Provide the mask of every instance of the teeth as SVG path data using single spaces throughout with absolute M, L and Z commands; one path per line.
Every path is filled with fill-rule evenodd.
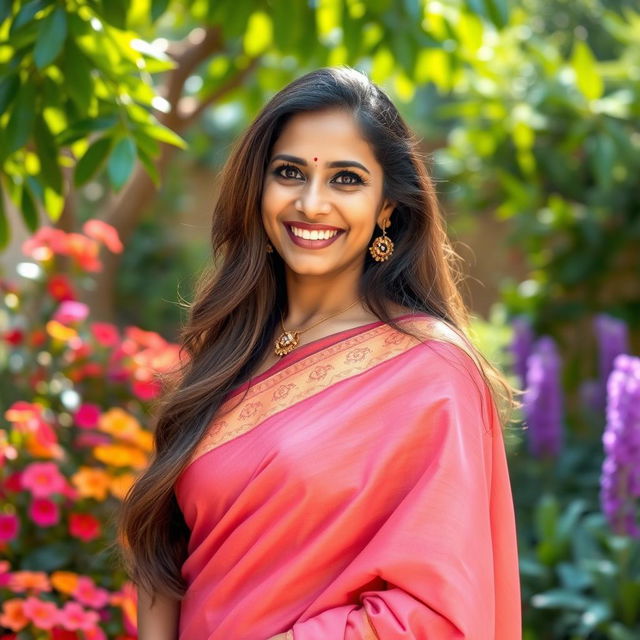
M 292 226 L 291 228 L 294 235 L 305 239 L 316 240 L 323 240 L 328 239 L 334 236 L 338 233 L 338 230 L 326 230 L 320 231 L 316 230 L 310 231 L 306 229 L 302 229 L 298 228 Z

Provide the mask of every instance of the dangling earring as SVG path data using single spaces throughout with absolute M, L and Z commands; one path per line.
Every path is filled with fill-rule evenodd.
M 266 252 L 269 253 L 273 253 L 273 248 L 270 243 L 267 243 L 266 246 Z
M 374 260 L 379 262 L 388 260 L 392 254 L 394 249 L 394 244 L 389 237 L 386 236 L 385 227 L 389 225 L 390 221 L 385 221 L 383 228 L 383 236 L 377 237 L 369 248 L 369 250 Z

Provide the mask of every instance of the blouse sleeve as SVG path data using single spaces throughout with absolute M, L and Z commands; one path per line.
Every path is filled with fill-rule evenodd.
M 415 421 L 422 434 L 415 444 L 426 448 L 424 469 L 399 502 L 393 512 L 362 552 L 372 573 L 386 581 L 385 590 L 361 592 L 359 602 L 327 609 L 312 617 L 298 621 L 292 626 L 293 640 L 399 640 L 404 639 L 439 640 L 516 640 L 521 637 L 520 593 L 514 512 L 501 428 L 492 399 L 480 374 L 466 357 L 459 357 L 466 371 L 454 366 L 428 383 L 437 389 Z

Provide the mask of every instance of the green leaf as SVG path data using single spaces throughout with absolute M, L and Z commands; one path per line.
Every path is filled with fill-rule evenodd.
M 10 229 L 8 223 L 4 202 L 4 194 L 1 183 L 0 185 L 0 249 L 4 249 L 8 246 L 10 238 Z
M 55 542 L 37 548 L 26 555 L 22 561 L 21 568 L 26 570 L 50 572 L 68 566 L 73 555 L 73 545 L 68 542 Z
M 581 594 L 565 589 L 552 589 L 545 592 L 533 595 L 530 599 L 531 605 L 536 608 L 544 609 L 551 608 L 567 609 L 581 611 L 586 609 L 590 604 L 590 600 Z
M 70 97 L 82 113 L 87 113 L 89 109 L 93 92 L 93 81 L 91 75 L 92 69 L 92 65 L 83 52 L 78 48 L 73 40 L 69 39 L 66 46 L 62 61 L 62 71 L 66 81 L 65 85 Z
M 16 15 L 12 23 L 8 35 L 13 36 L 16 31 L 20 29 L 33 20 L 34 16 L 42 9 L 51 3 L 44 0 L 34 0 L 28 2 L 22 6 Z
M 25 182 L 22 187 L 20 206 L 20 210 L 27 229 L 32 232 L 36 231 L 39 225 L 38 218 L 38 213 L 33 196 L 27 184 Z
M 188 148 L 186 141 L 173 131 L 167 127 L 159 123 L 151 124 L 141 123 L 139 128 L 144 134 L 157 140 L 163 142 L 173 145 L 182 149 Z
M 12 0 L 0 0 L 0 26 L 7 19 L 9 18 L 12 13 Z
M 536 508 L 535 515 L 536 527 L 538 536 L 543 540 L 551 540 L 555 538 L 556 532 L 556 528 L 559 512 L 559 506 L 556 498 L 550 494 L 545 494 L 540 500 Z
M 134 141 L 129 137 L 123 137 L 117 143 L 110 156 L 108 163 L 108 171 L 110 180 L 112 185 L 116 191 L 120 190 L 129 178 L 134 168 L 136 157 L 136 146 Z
M 52 63 L 59 55 L 65 40 L 67 32 L 67 24 L 66 13 L 62 7 L 58 7 L 42 21 L 33 55 L 35 63 L 37 68 L 42 69 Z
M 142 164 L 145 168 L 152 181 L 156 187 L 160 186 L 161 182 L 160 175 L 156 166 L 152 158 L 147 154 L 145 150 L 138 148 L 138 156 Z
M 571 61 L 571 65 L 575 74 L 577 87 L 588 100 L 594 100 L 599 98 L 603 95 L 604 87 L 602 79 L 597 68 L 597 62 L 588 45 L 583 41 L 577 40 L 574 46 Z
M 58 148 L 44 118 L 39 114 L 35 121 L 34 134 L 35 142 L 41 167 L 41 173 L 45 183 L 51 187 L 57 193 L 62 193 L 62 175 L 58 161 Z
M 14 103 L 7 127 L 7 135 L 5 143 L 5 153 L 8 155 L 25 145 L 31 135 L 35 118 L 35 109 L 36 85 L 32 82 L 28 82 L 19 89 L 18 95 Z
M 6 76 L 0 81 L 0 113 L 5 113 L 8 107 L 15 98 L 20 84 L 19 75 L 17 72 Z
M 76 164 L 74 175 L 74 185 L 79 186 L 89 181 L 101 167 L 110 152 L 113 140 L 109 137 L 103 137 L 92 143 L 80 160 Z
M 128 4 L 127 0 L 101 0 L 102 10 L 102 18 L 110 24 L 120 29 L 126 29 L 126 24 Z
M 69 145 L 93 132 L 104 130 L 113 127 L 118 121 L 117 115 L 106 115 L 98 118 L 87 118 L 77 121 L 68 129 L 59 133 L 56 137 L 56 142 L 60 147 Z
M 170 0 L 151 0 L 151 18 L 154 23 L 160 16 L 164 14 L 168 7 Z

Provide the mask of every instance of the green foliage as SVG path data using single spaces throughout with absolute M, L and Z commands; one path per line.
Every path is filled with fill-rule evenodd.
M 603 1 L 573 6 L 559 0 L 548 4 L 531 0 L 520 2 L 498 38 L 486 29 L 465 51 L 466 60 L 453 87 L 452 100 L 439 110 L 439 116 L 452 125 L 447 146 L 436 154 L 437 164 L 450 185 L 451 204 L 458 210 L 474 214 L 489 210 L 509 224 L 512 244 L 524 255 L 530 274 L 525 283 L 506 280 L 502 287 L 510 313 L 527 313 L 532 317 L 539 333 L 554 333 L 590 313 L 608 308 L 632 323 L 640 310 L 640 290 L 636 276 L 640 267 L 640 209 L 637 196 L 637 177 L 640 167 L 640 81 L 634 72 L 640 52 L 637 30 L 640 20 L 638 9 L 625 8 L 619 15 Z M 571 28 L 554 28 L 555 21 L 570 24 Z

